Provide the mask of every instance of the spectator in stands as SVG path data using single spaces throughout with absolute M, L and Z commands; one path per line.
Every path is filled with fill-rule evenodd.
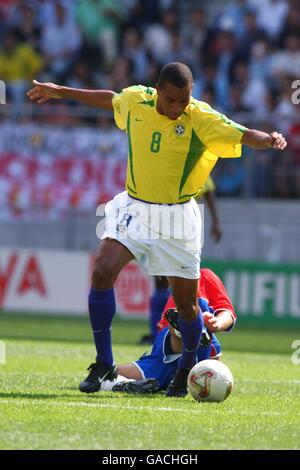
M 284 41 L 287 35 L 294 34 L 299 34 L 300 16 L 300 5 L 298 1 L 298 0 L 294 2 L 290 1 L 290 8 L 289 10 L 281 31 L 280 33 L 278 42 L 281 48 L 284 44 Z
M 241 102 L 244 107 L 250 109 L 251 111 L 255 111 L 256 114 L 261 116 L 266 114 L 267 108 L 267 99 L 268 91 L 266 85 L 263 81 L 256 78 L 253 78 L 250 76 L 249 67 L 247 63 L 243 61 L 237 61 L 233 64 L 231 73 L 232 78 L 232 82 L 235 86 L 239 88 L 241 95 Z
M 247 0 L 248 6 L 256 11 L 257 15 L 257 22 L 258 26 L 264 30 L 272 40 L 276 40 L 281 31 L 286 19 L 288 12 L 289 8 L 287 0 Z
M 235 57 L 237 43 L 234 36 L 232 29 L 222 29 L 212 34 L 208 40 L 205 56 L 212 60 L 212 59 L 216 61 L 216 79 L 218 83 L 218 97 L 219 105 L 222 109 L 226 109 L 228 104 L 229 82 L 229 75 L 230 69 Z
M 7 86 L 8 97 L 13 103 L 18 104 L 22 103 L 25 98 L 27 90 L 33 78 L 39 73 L 42 68 L 43 64 L 42 58 L 30 45 L 19 43 L 15 32 L 11 30 L 6 33 L 3 39 L 0 49 L 0 78 L 5 81 Z
M 227 111 L 229 111 L 232 113 L 248 113 L 250 112 L 250 108 L 246 106 L 245 105 L 242 101 L 242 96 L 241 91 L 238 85 L 231 85 L 230 87 L 228 105 Z
M 72 65 L 78 56 L 82 40 L 80 32 L 71 18 L 68 18 L 65 8 L 59 1 L 55 7 L 55 13 L 56 15 L 53 24 L 46 24 L 43 30 L 41 44 L 41 48 L 51 80 L 64 80 L 65 76 L 70 70 Z
M 217 29 L 229 29 L 233 31 L 236 39 L 240 40 L 243 36 L 245 32 L 245 16 L 247 9 L 246 0 L 231 0 L 230 2 L 226 2 L 223 10 L 216 20 L 216 25 L 215 25 Z
M 242 34 L 239 40 L 237 49 L 236 54 L 239 58 L 246 60 L 250 59 L 251 52 L 253 45 L 259 41 L 263 41 L 267 39 L 267 35 L 258 25 L 256 20 L 256 16 L 255 12 L 251 11 L 247 11 L 245 15 L 244 29 Z
M 263 39 L 256 42 L 252 45 L 250 53 L 249 70 L 250 75 L 253 80 L 257 80 L 262 81 L 272 87 L 272 83 L 270 80 L 270 69 L 271 59 L 270 55 L 271 51 L 269 40 Z
M 271 74 L 275 76 L 279 76 L 283 74 L 288 74 L 293 75 L 296 77 L 300 77 L 300 31 L 297 33 L 293 33 L 289 34 L 285 37 L 284 44 L 284 49 L 276 51 L 272 56 L 271 61 Z
M 0 9 L 0 40 L 2 43 L 2 39 L 8 28 L 8 26 L 6 22 L 5 21 L 5 12 L 1 7 Z
M 194 90 L 193 94 L 195 98 L 200 100 L 205 101 L 212 105 L 214 104 L 216 108 L 220 111 L 222 111 L 228 107 L 228 90 L 229 84 L 228 79 L 221 81 L 217 79 L 217 66 L 216 61 L 210 60 L 203 63 L 200 75 L 195 81 Z
M 147 78 L 146 74 L 147 74 L 149 58 L 143 45 L 143 41 L 142 34 L 135 29 L 131 28 L 127 28 L 123 34 L 123 39 L 121 47 L 122 51 L 122 56 L 127 59 L 132 63 L 132 72 L 133 82 L 138 83 L 143 83 Z
M 169 53 L 165 55 L 168 62 L 182 62 L 186 64 L 193 70 L 198 68 L 198 61 L 195 63 L 194 58 L 190 50 L 184 47 L 181 34 L 179 30 L 175 29 L 171 32 L 171 47 Z
M 118 43 L 120 27 L 126 18 L 128 10 L 121 0 L 80 0 L 76 6 L 76 19 L 84 35 L 86 41 L 89 45 L 100 47 L 101 52 L 103 59 L 103 64 L 106 69 L 110 69 L 118 55 Z
M 33 8 L 28 4 L 21 4 L 19 11 L 18 20 L 14 26 L 16 32 L 18 36 L 19 41 L 23 43 L 30 44 L 35 50 L 39 50 L 39 45 L 41 34 L 41 28 L 38 23 L 37 17 Z
M 114 89 L 120 92 L 124 88 L 130 86 L 133 82 L 133 71 L 134 69 L 132 61 L 127 58 L 123 57 L 119 57 L 115 62 L 112 70 L 110 74 L 107 78 L 106 84 L 106 88 L 110 89 Z
M 200 69 L 201 71 L 202 55 L 206 39 L 208 27 L 206 11 L 200 7 L 196 7 L 198 8 L 192 9 L 188 17 L 188 21 L 183 25 L 182 32 L 182 48 L 189 52 L 191 56 L 191 62 L 193 65 L 194 75 L 197 77 L 201 76 Z
M 88 66 L 88 63 L 82 58 L 77 61 L 74 65 L 73 72 L 71 76 L 67 82 L 67 86 L 75 88 L 96 88 L 96 81 Z
M 38 22 L 42 29 L 47 23 L 48 26 L 52 25 L 56 23 L 56 6 L 57 2 L 63 5 L 66 11 L 67 16 L 70 21 L 75 21 L 75 6 L 78 0 L 29 0 L 34 3 L 34 8 L 37 15 Z
M 160 0 L 129 0 L 129 10 L 127 20 L 127 26 L 136 29 L 141 32 L 143 31 L 152 24 L 159 22 L 160 10 Z
M 163 12 L 161 16 L 160 22 L 154 24 L 149 27 L 145 34 L 145 45 L 147 49 L 150 53 L 152 58 L 160 65 L 165 63 L 166 57 L 171 52 L 172 46 L 172 33 L 178 26 L 178 17 L 176 9 L 171 9 Z

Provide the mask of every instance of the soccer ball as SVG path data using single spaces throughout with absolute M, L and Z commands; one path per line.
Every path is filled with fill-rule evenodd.
M 233 385 L 233 377 L 229 368 L 223 363 L 217 360 L 211 359 L 207 359 L 196 364 L 190 371 L 187 382 L 188 390 L 195 400 L 203 402 L 222 402 L 230 395 Z

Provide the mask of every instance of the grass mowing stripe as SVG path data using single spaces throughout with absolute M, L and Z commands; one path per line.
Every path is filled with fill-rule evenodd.
M 152 407 L 125 405 L 116 405 L 99 403 L 76 402 L 72 402 L 56 401 L 54 402 L 47 402 L 47 406 L 52 405 L 52 406 L 77 407 L 108 408 L 121 410 L 136 411 L 150 411 L 155 413 L 160 412 L 175 412 L 182 413 L 188 410 L 185 408 L 159 407 Z M 233 410 L 227 410 L 223 408 L 219 410 L 214 409 L 214 412 L 223 414 L 225 413 L 229 414 L 246 415 L 252 416 L 258 414 L 256 412 Z M 269 416 L 286 416 L 289 414 L 285 412 L 260 411 L 260 415 Z M 28 400 L 23 400 L 13 399 L 13 402 L 22 405 L 28 406 Z M 197 414 L 203 414 L 208 408 L 200 410 L 195 410 L 191 409 L 187 411 L 190 413 Z M 38 406 L 44 406 L 44 403 L 39 401 L 31 400 L 29 405 Z M 12 402 L 11 400 L 0 400 L 0 404 L 11 404 Z M 294 415 L 300 415 L 300 412 L 298 412 Z

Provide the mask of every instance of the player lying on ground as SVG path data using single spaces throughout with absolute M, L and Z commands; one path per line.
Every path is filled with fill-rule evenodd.
M 113 286 L 121 269 L 134 259 L 146 258 L 150 275 L 168 275 L 179 316 L 178 322 L 183 344 L 183 350 L 176 373 L 167 390 L 167 396 L 180 396 L 185 392 L 189 371 L 197 361 L 197 351 L 202 335 L 203 319 L 199 312 L 197 293 L 200 261 L 202 220 L 200 212 L 194 198 L 200 192 L 219 157 L 230 158 L 240 157 L 242 144 L 258 149 L 273 149 L 283 150 L 287 145 L 283 136 L 275 131 L 270 134 L 241 126 L 214 110 L 206 103 L 196 100 L 191 96 L 193 85 L 193 74 L 185 64 L 174 62 L 167 65 L 161 70 L 156 88 L 141 86 L 131 86 L 118 94 L 110 90 L 79 90 L 53 84 L 34 82 L 34 88 L 28 92 L 29 99 L 40 104 L 47 102 L 51 98 L 69 98 L 103 109 L 114 111 L 115 122 L 119 128 L 127 133 L 129 149 L 125 192 L 118 195 L 106 205 L 106 226 L 95 262 L 89 299 L 89 313 L 97 353 L 96 362 L 90 365 L 88 375 L 80 384 L 79 389 L 86 394 L 98 391 L 103 380 L 115 378 L 117 369 L 112 353 L 111 327 L 116 308 Z M 145 215 L 159 212 L 163 215 L 163 220 L 170 220 L 175 212 L 181 221 L 170 226 L 171 235 L 167 238 L 156 227 L 156 219 Z M 184 227 L 180 236 L 176 233 L 179 226 Z
M 131 363 L 118 366 L 118 377 L 113 382 L 107 381 L 102 383 L 101 390 L 125 391 L 135 393 L 145 393 L 154 392 L 168 387 L 177 369 L 182 352 L 182 342 L 178 326 L 178 317 L 175 307 L 174 299 L 170 297 L 166 305 L 159 323 L 160 332 L 157 336 L 150 352 L 144 354 L 138 360 Z M 214 272 L 208 269 L 201 269 L 198 290 L 198 301 L 204 320 L 201 341 L 197 354 L 197 362 L 210 358 L 220 359 L 221 355 L 221 345 L 214 333 L 221 331 L 229 331 L 233 328 L 236 318 L 236 314 L 222 281 Z M 181 397 L 187 393 L 183 391 Z

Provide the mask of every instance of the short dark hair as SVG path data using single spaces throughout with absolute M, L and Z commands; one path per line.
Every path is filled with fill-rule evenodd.
M 160 88 L 164 88 L 166 83 L 170 83 L 176 87 L 181 88 L 193 83 L 193 77 L 192 72 L 188 66 L 182 63 L 178 62 L 172 62 L 165 65 L 160 72 L 157 84 Z

